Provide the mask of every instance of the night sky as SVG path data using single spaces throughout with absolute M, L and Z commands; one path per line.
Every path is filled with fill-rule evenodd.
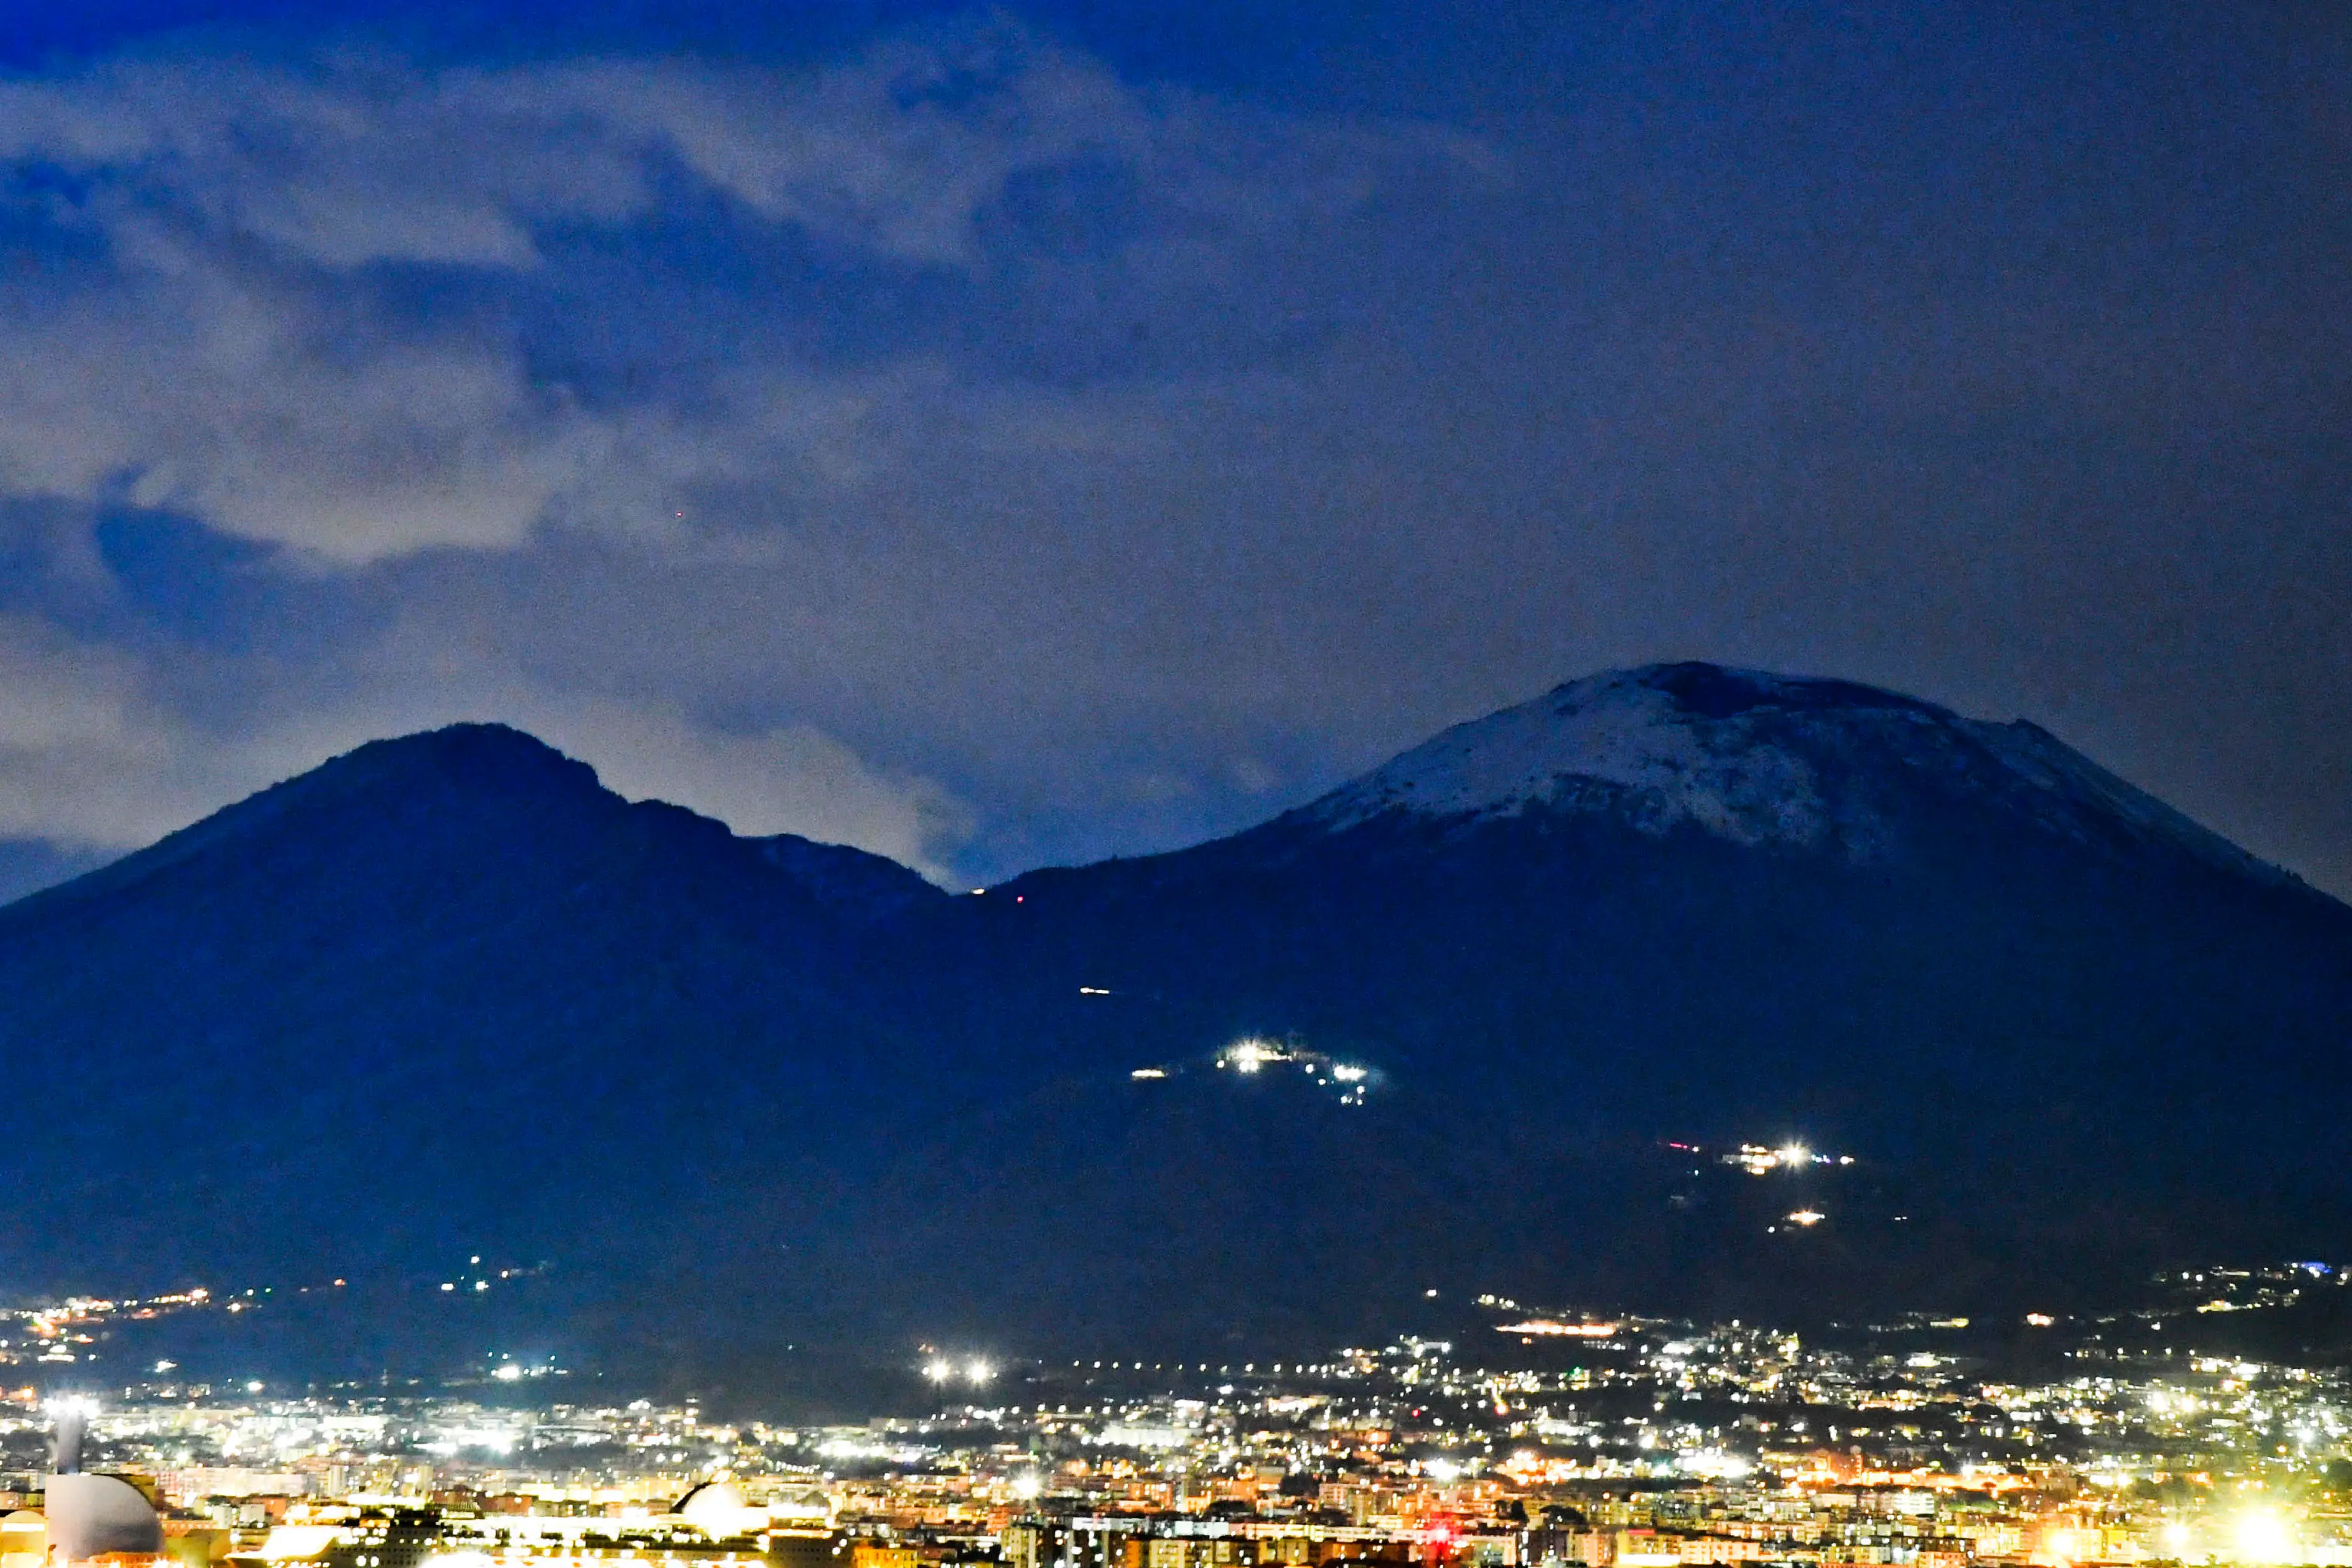
M 1994 719 L 2025 715 L 2261 854 L 2352 894 L 2352 11 L 2312 5 L 1382 3 L 1321 6 L 1137 2 L 1086 5 L 0 5 L 0 881 L 14 887 L 149 839 L 365 739 L 465 717 L 509 720 L 593 763 L 617 789 L 689 804 L 740 828 L 856 842 L 964 883 L 1048 861 L 1167 847 L 1265 817 L 1444 726 L 1610 664 L 1695 657 L 1884 683 Z

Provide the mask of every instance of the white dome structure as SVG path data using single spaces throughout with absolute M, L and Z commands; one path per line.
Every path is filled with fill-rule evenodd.
M 59 1565 L 88 1561 L 104 1555 L 160 1555 L 163 1551 L 163 1523 L 148 1496 L 127 1481 L 114 1476 L 84 1474 L 79 1471 L 87 1416 L 80 1409 L 67 1408 L 58 1417 L 52 1453 L 56 1471 L 46 1479 L 44 1510 L 49 1562 Z
M 103 1555 L 124 1554 L 157 1555 L 164 1549 L 161 1521 L 152 1505 L 136 1487 L 114 1476 L 68 1473 L 47 1477 L 44 1510 L 52 1563 L 59 1564 L 85 1562 Z
M 678 1501 L 675 1510 L 680 1518 L 715 1542 L 757 1533 L 768 1525 L 768 1510 L 751 1505 L 740 1489 L 731 1481 L 721 1478 L 696 1487 Z

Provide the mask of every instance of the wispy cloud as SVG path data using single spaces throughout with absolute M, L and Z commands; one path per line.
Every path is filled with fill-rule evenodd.
M 974 289 L 1044 298 L 1083 273 L 1174 272 L 1158 287 L 1205 296 L 1234 289 L 1246 255 L 1370 200 L 1391 171 L 1475 157 L 1473 143 L 1423 131 L 1256 125 L 1188 97 L 1145 94 L 1005 19 L 884 39 L 855 59 L 795 74 L 626 58 L 434 71 L 390 56 L 331 56 L 287 65 L 163 54 L 106 61 L 67 79 L 0 82 L 0 166 L 13 170 L 16 215 L 44 255 L 0 333 L 0 359 L 25 371 L 0 383 L 0 479 L 17 494 L 126 499 L 346 563 L 434 546 L 511 547 L 552 521 L 649 524 L 682 510 L 662 504 L 692 485 L 826 484 L 904 456 L 872 437 L 871 410 L 940 389 L 943 344 Z M 794 295 L 681 276 L 661 230 L 679 221 L 757 253 L 823 254 Z M 860 324 L 821 293 L 862 287 L 940 299 L 896 341 L 859 343 L 855 368 L 793 347 L 813 317 L 855 334 Z M 1150 233 L 1088 235 L 1098 192 L 1056 196 L 1056 180 L 1110 180 Z M 630 385 L 593 336 L 620 319 L 660 368 Z M 662 319 L 666 311 L 716 307 L 737 328 L 732 343 Z M 588 262 L 624 300 L 580 298 Z M 987 438 L 1017 439 L 1038 420 L 1017 411 Z

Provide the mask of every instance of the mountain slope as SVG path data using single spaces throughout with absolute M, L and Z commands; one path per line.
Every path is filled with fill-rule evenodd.
M 845 940 L 839 887 L 811 885 L 775 843 L 738 840 L 722 826 L 669 805 L 622 802 L 585 767 L 513 731 L 475 724 L 367 746 L 238 805 L 110 867 L 0 911 L 0 1051 L 35 1069 L 39 1114 L 12 1144 L 8 1161 L 45 1198 L 11 1210 L 0 1237 L 20 1270 L 283 1274 L 298 1257 L 342 1274 L 498 1248 L 515 1257 L 628 1233 L 631 1219 L 694 1194 L 715 1166 L 736 1186 L 761 1184 L 741 1163 L 794 1114 L 824 1127 L 869 1101 L 883 1047 L 871 1023 L 845 1013 L 822 980 Z
M 1102 1081 L 1154 1060 L 1195 1060 L 1244 1032 L 1286 1037 L 1386 1069 L 1398 1122 L 1424 1140 L 1412 1180 L 1434 1190 L 1386 1214 L 1386 1233 L 1434 1257 L 1486 1256 L 1495 1289 L 1609 1292 L 1637 1302 L 1825 1308 L 2100 1289 L 2157 1259 L 2294 1248 L 2333 1257 L 2352 1238 L 2341 1163 L 2352 1151 L 2331 1108 L 2352 1085 L 2352 912 L 2237 850 L 2028 725 L 1986 725 L 1866 687 L 1666 665 L 1599 677 L 1455 731 L 1260 828 L 1175 854 L 1032 874 L 923 918 L 948 1016 L 967 1014 L 975 975 L 996 978 L 989 1060 Z M 1842 1215 L 1801 1243 L 1720 1232 L 1646 1174 L 1660 1142 L 1791 1138 L 1852 1150 L 1900 1185 L 1866 1245 Z M 1231 1319 L 1282 1287 L 1284 1247 L 1236 1216 L 1197 1241 L 1189 1278 L 1245 1281 L 1216 1308 Z M 1042 1120 L 975 1213 L 1054 1213 L 1049 1183 L 1023 1173 L 1084 1163 Z M 1287 1184 L 1279 1202 L 1336 1213 L 1373 1199 L 1334 1153 L 1323 1185 Z M 1107 1228 L 1066 1197 L 1071 1219 L 1037 1250 L 1101 1251 Z M 1188 1234 L 1181 1197 L 1153 1221 L 1128 1218 L 1110 1235 Z M 1816 1253 L 1847 1246 L 1827 1281 Z
M 2142 853 L 2195 861 L 2264 882 L 2294 881 L 2108 773 L 2028 721 L 2000 725 L 1970 721 L 1924 701 L 1857 685 L 1689 663 L 1612 672 L 1561 686 L 1543 698 L 1454 728 L 1306 807 L 1300 819 L 1337 832 L 1390 813 L 1482 823 L 1534 810 L 1608 814 L 1653 837 L 1687 826 L 1740 844 L 1829 852 L 1849 861 L 1889 860 L 1902 853 L 1903 821 L 1926 805 L 1980 810 L 2114 859 Z

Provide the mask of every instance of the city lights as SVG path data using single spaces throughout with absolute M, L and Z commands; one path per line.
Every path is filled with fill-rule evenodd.
M 1242 1073 L 1257 1073 L 1268 1063 L 1287 1060 L 1287 1055 L 1267 1042 L 1253 1038 L 1245 1038 L 1227 1048 L 1221 1062 Z
M 1561 1337 L 1603 1339 L 1613 1337 L 1618 1332 L 1618 1324 L 1612 1322 L 1566 1322 L 1546 1319 L 1534 1319 L 1497 1326 L 1497 1332 L 1533 1337 Z
M 929 1382 L 944 1385 L 960 1381 L 977 1387 L 988 1384 L 995 1375 L 994 1364 L 983 1358 L 972 1358 L 961 1363 L 945 1356 L 933 1356 L 924 1363 L 923 1373 Z
M 2231 1536 L 2236 1560 L 2255 1563 L 2276 1563 L 2301 1560 L 2297 1553 L 2298 1543 L 2289 1524 L 2272 1510 L 2257 1508 L 2245 1510 L 2231 1522 Z
M 2151 1306 L 2111 1314 L 2037 1314 L 2035 1345 L 2063 1351 L 2049 1381 L 2010 1383 L 1987 1351 L 2026 1315 L 2003 1316 L 1970 1342 L 1968 1315 L 1915 1310 L 1812 1338 L 1753 1323 L 1608 1317 L 1533 1304 L 1440 1278 L 1417 1300 L 1461 1302 L 1492 1331 L 1470 1345 L 1412 1335 L 1282 1361 L 1177 1362 L 1141 1345 L 1029 1360 L 922 1343 L 912 1364 L 936 1393 L 928 1413 L 800 1427 L 715 1418 L 696 1407 L 516 1400 L 565 1375 L 549 1363 L 496 1352 L 473 1381 L 502 1394 L 273 1394 L 259 1380 L 192 1384 L 177 1363 L 140 1362 L 157 1382 L 128 1384 L 105 1413 L 66 1394 L 10 1419 L 38 1426 L 81 1407 L 111 1453 L 153 1478 L 168 1506 L 226 1521 L 241 1561 L 325 1568 L 488 1561 L 492 1568 L 612 1568 L 592 1534 L 647 1563 L 688 1560 L 701 1568 L 933 1568 L 932 1551 L 943 1568 L 1169 1568 L 1199 1540 L 1233 1542 L 1231 1563 L 1183 1560 L 1180 1568 L 1310 1568 L 1304 1552 L 1341 1542 L 1381 1562 L 1553 1568 L 1896 1563 L 1919 1568 L 2068 1568 L 2096 1563 L 2352 1564 L 2352 1371 L 2159 1348 L 2215 1321 L 2196 1309 L 2217 1296 L 2242 1313 L 2273 1310 L 2341 1278 L 2269 1267 L 2198 1273 Z M 121 1302 L 0 1310 L 0 1359 L 94 1332 L 125 1312 Z M 425 1533 L 397 1560 L 383 1545 L 392 1508 Z
M 1740 1143 L 1734 1152 L 1718 1156 L 1720 1164 L 1738 1168 L 1752 1175 L 1761 1176 L 1776 1171 L 1790 1172 L 1821 1167 L 1847 1167 L 1855 1163 L 1852 1155 L 1819 1153 L 1802 1142 L 1791 1142 L 1775 1148 L 1753 1143 Z M 1666 1146 L 1689 1153 L 1700 1152 L 1696 1145 L 1670 1143 Z
M 1360 1063 L 1339 1061 L 1322 1052 L 1311 1049 L 1294 1039 L 1278 1042 L 1260 1037 L 1245 1037 L 1225 1047 L 1215 1056 L 1215 1067 L 1246 1076 L 1259 1076 L 1274 1066 L 1290 1066 L 1316 1086 L 1340 1089 L 1339 1104 L 1360 1107 L 1368 1094 L 1383 1081 L 1376 1068 Z

